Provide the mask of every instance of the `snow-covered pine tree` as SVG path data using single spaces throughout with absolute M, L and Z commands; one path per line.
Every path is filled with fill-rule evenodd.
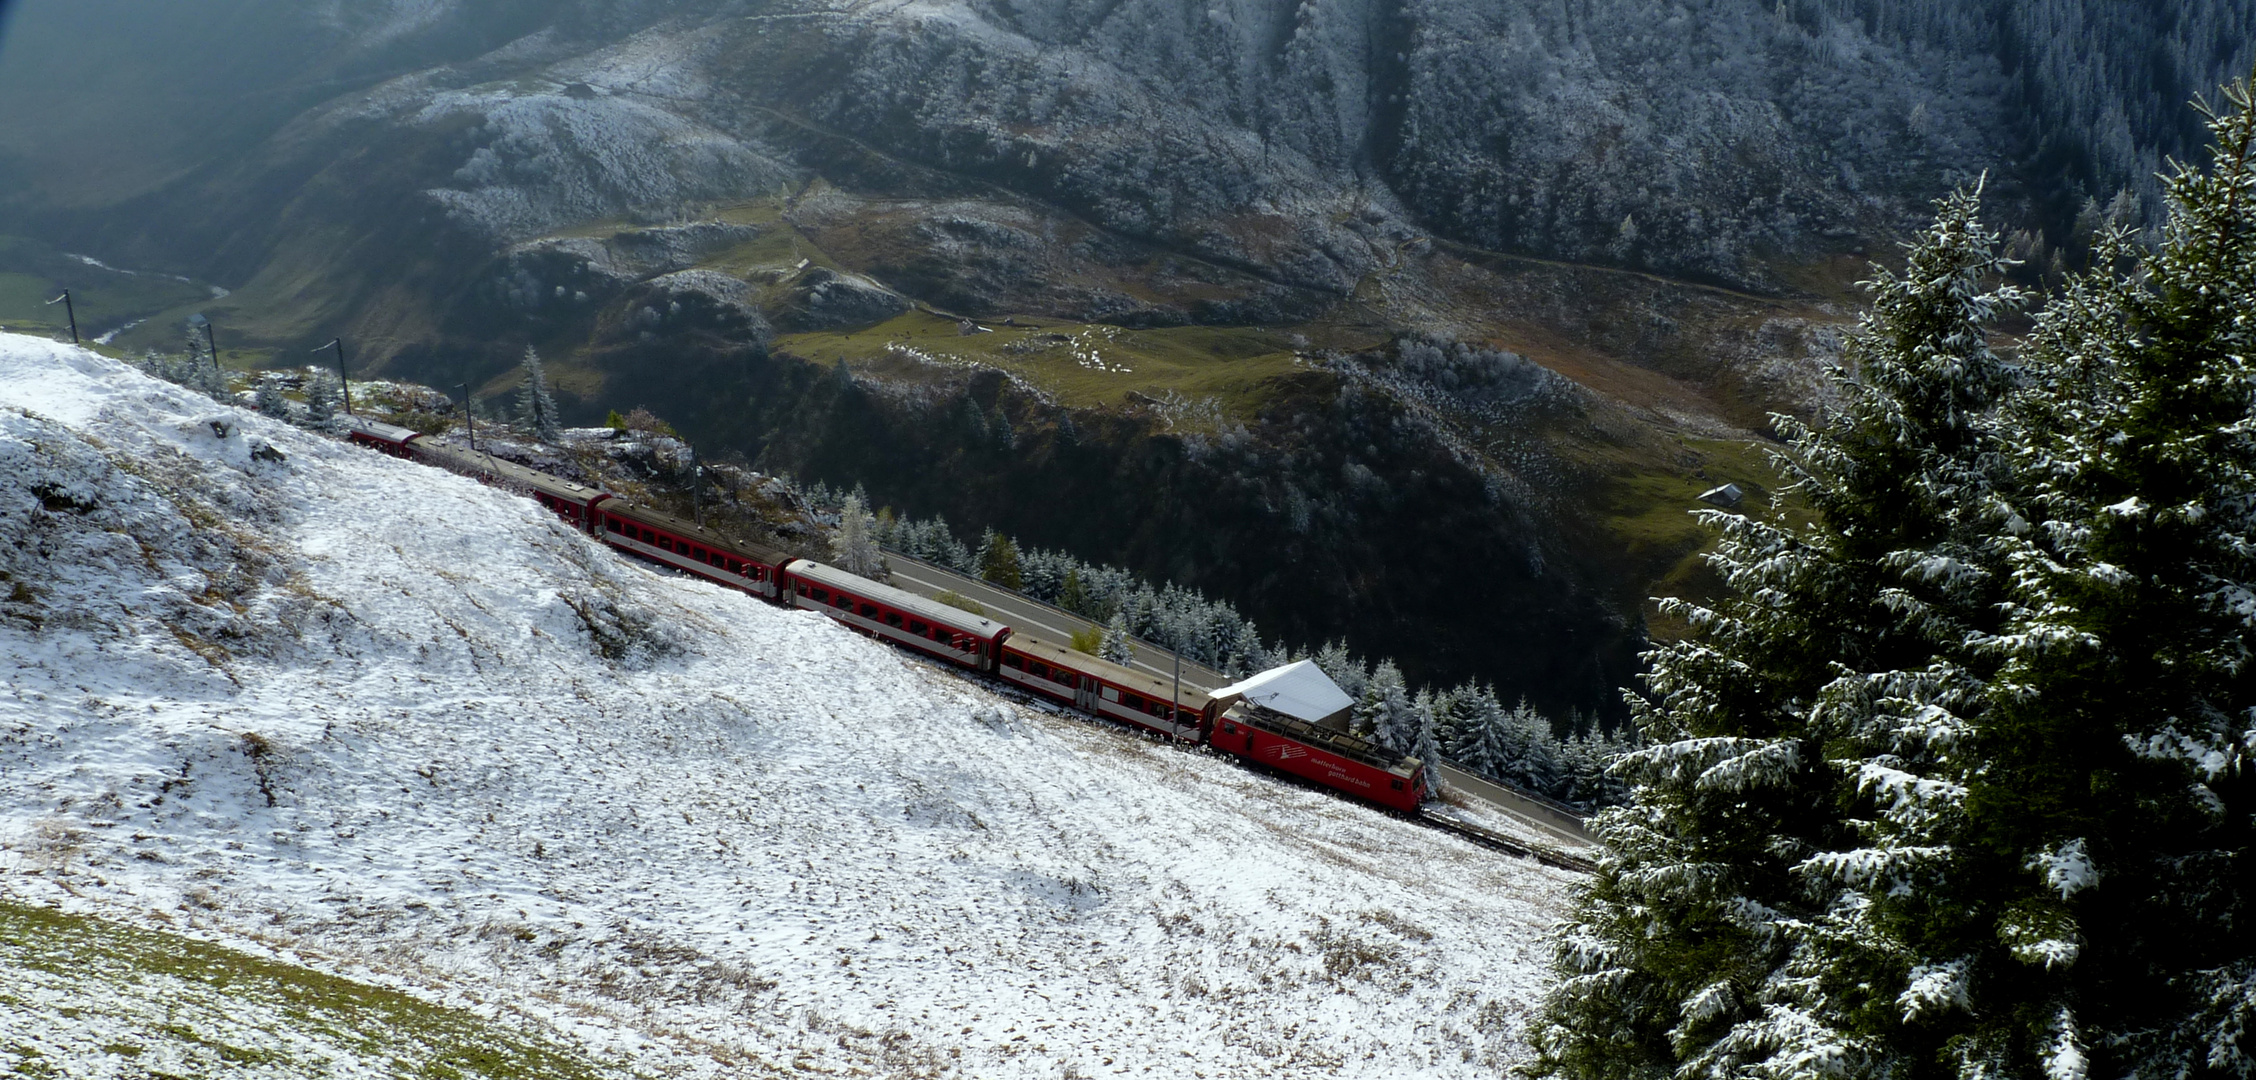
M 1388 752 L 1395 754 L 1406 754 L 1415 742 L 1417 725 L 1415 705 L 1399 669 L 1392 660 L 1382 660 L 1373 670 L 1364 688 L 1354 715 L 1357 731 Z
M 1565 790 L 1564 746 L 1555 734 L 1549 721 L 1522 698 L 1502 719 L 1502 733 L 1499 739 L 1504 755 L 1500 761 L 1497 776 L 1554 798 L 1562 797 Z
M 1098 654 L 1101 659 L 1123 665 L 1132 663 L 1134 656 L 1130 640 L 1130 631 L 1125 613 L 1116 612 L 1105 628 L 1104 638 Z
M 553 444 L 561 438 L 561 424 L 556 404 L 551 394 L 543 365 L 534 348 L 528 345 L 520 362 L 525 374 L 518 401 L 519 419 L 535 433 L 536 439 Z
M 342 405 L 342 385 L 338 376 L 326 369 L 314 368 L 307 378 L 305 425 L 316 430 L 330 430 Z
M 1455 693 L 1456 738 L 1443 747 L 1454 760 L 1475 773 L 1498 778 L 1507 778 L 1506 769 L 1514 755 L 1509 744 L 1509 717 L 1489 687 L 1469 683 Z
M 884 568 L 883 559 L 874 534 L 874 518 L 858 495 L 849 493 L 840 511 L 840 523 L 831 540 L 832 562 L 839 568 L 861 576 L 882 579 Z
M 269 372 L 262 375 L 257 382 L 257 407 L 261 415 L 288 423 L 293 419 L 290 405 L 283 391 L 280 373 Z
M 1703 512 L 1724 533 L 1712 561 L 1732 593 L 1712 608 L 1679 601 L 1663 605 L 1695 627 L 1693 635 L 1650 652 L 1646 694 L 1630 702 L 1645 743 L 1613 766 L 1632 788 L 1628 804 L 1592 819 L 1607 851 L 1556 951 L 1561 980 L 1545 998 L 1535 1037 L 1538 1074 L 1583 1080 L 1922 1075 L 1948 1058 L 1921 1002 L 1953 999 L 1951 969 L 1915 967 L 1890 951 L 1888 918 L 1914 918 L 1922 902 L 1949 903 L 1928 889 L 1940 852 L 1872 835 L 1872 804 L 1948 817 L 1958 790 L 1930 778 L 1966 727 L 1983 685 L 1967 646 L 1996 621 L 1997 578 L 1984 570 L 1984 530 L 2012 527 L 1981 473 L 1994 460 L 1978 426 L 2008 383 L 1987 342 L 1987 325 L 2019 295 L 1991 284 L 2004 268 L 1996 236 L 1977 221 L 1977 192 L 1962 191 L 1938 204 L 1939 218 L 1912 249 L 1902 274 L 1877 273 L 1873 309 L 1848 346 L 1855 374 L 1838 373 L 1841 409 L 1817 427 L 1775 418 L 1790 447 L 1777 460 L 1814 516 L 1807 522 Z M 1989 1075 L 1969 1061 L 1961 1077 Z
M 1420 760 L 1424 766 L 1422 795 L 1430 798 L 1441 794 L 1441 783 L 1439 771 L 1440 753 L 1436 736 L 1437 721 L 1435 696 L 1429 691 L 1421 691 L 1413 701 L 1413 727 L 1406 750 L 1409 755 Z
M 2256 420 L 2256 121 L 2246 81 L 2226 89 L 2227 113 L 2206 115 L 2216 147 L 2208 170 L 2180 166 L 2163 184 L 2170 205 L 2157 248 L 2139 251 L 2120 227 L 2098 239 L 2096 264 L 2045 311 L 2023 352 L 2030 383 L 2009 408 L 2002 438 L 2028 486 L 2031 526 L 2008 533 L 2010 623 L 1988 645 L 2002 661 L 1986 720 L 1965 738 L 1969 765 L 1949 778 L 1963 786 L 1964 838 L 1952 868 L 1955 918 L 1912 939 L 1925 964 L 1950 963 L 1962 1055 L 1988 1068 L 2050 1078 L 2256 1076 L 2256 871 L 2256 769 Z
M 1310 658 L 1350 699 L 1361 701 L 1370 677 L 1370 671 L 1364 662 L 1352 655 L 1343 640 L 1325 644 Z

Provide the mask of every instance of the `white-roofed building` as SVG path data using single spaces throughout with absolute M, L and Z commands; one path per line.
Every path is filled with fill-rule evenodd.
M 1234 684 L 1212 691 L 1210 697 L 1225 709 L 1241 700 L 1311 725 L 1344 730 L 1354 701 L 1312 661 L 1303 660 L 1286 666 L 1259 673 Z

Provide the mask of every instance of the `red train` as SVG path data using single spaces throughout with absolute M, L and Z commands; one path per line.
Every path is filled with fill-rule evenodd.
M 353 416 L 351 441 L 526 493 L 575 527 L 619 549 L 791 607 L 814 610 L 878 638 L 1012 684 L 1081 711 L 1188 742 L 1201 743 L 1396 810 L 1416 812 L 1425 788 L 1422 762 L 1388 754 L 1370 742 L 1233 693 L 1212 696 L 1193 689 L 1176 701 L 1171 681 L 1015 631 L 1002 623 L 826 565 L 735 539 L 601 491 L 485 454 L 433 442 L 413 430 Z

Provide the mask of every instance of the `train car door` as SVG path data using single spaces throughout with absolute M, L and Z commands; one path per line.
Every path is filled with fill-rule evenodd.
M 1074 703 L 1076 708 L 1093 715 L 1097 713 L 1098 685 L 1094 677 L 1086 675 L 1072 675 L 1077 684 L 1074 695 Z

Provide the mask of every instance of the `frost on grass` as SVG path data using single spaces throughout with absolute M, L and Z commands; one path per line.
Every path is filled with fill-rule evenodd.
M 1491 1076 L 1515 1062 L 1568 876 L 1304 788 L 1010 699 L 803 613 L 622 561 L 522 498 L 242 413 L 225 439 L 171 387 L 69 347 L 0 336 L 0 403 L 16 467 L 0 474 L 10 536 L 39 540 L 5 555 L 38 611 L 0 624 L 0 896 L 236 945 L 281 948 L 314 967 L 572 1042 L 646 1072 L 693 1076 L 812 1072 L 995 1078 L 1111 1075 Z M 210 661 L 173 634 L 175 622 L 225 647 Z M 0 1023 L 20 1030 L 50 1015 L 0 1003 Z M 243 446 L 268 440 L 285 460 L 259 462 Z

